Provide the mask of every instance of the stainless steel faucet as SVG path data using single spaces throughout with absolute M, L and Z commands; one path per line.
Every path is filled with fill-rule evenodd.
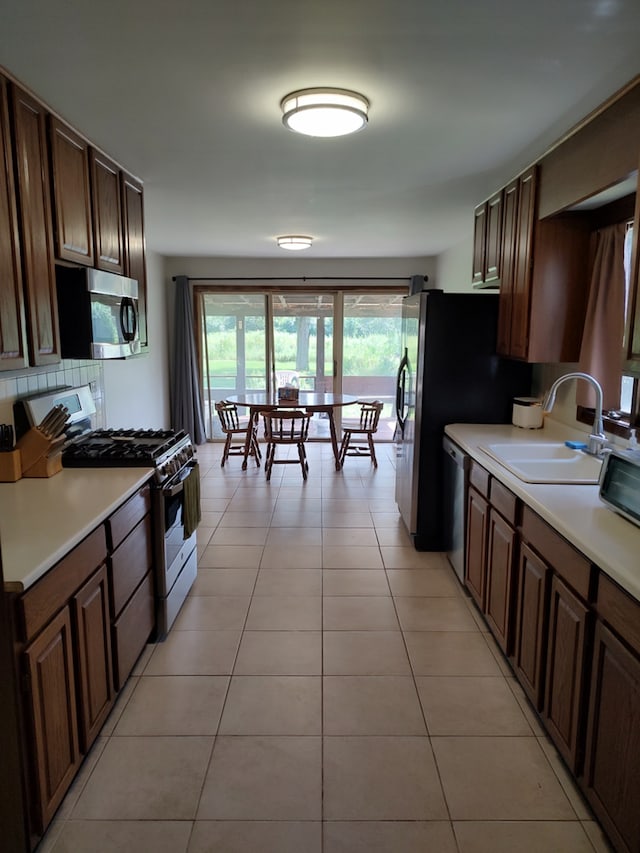
M 598 457 L 602 456 L 607 440 L 604 433 L 603 420 L 603 393 L 599 382 L 589 374 L 578 372 L 572 372 L 561 376 L 555 380 L 545 396 L 543 403 L 543 410 L 545 414 L 550 413 L 554 405 L 558 387 L 566 381 L 572 379 L 582 379 L 588 381 L 594 389 L 596 396 L 595 414 L 592 434 L 589 437 L 587 453 Z

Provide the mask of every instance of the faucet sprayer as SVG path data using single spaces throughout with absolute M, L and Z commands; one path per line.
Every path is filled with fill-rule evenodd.
M 588 374 L 580 372 L 571 372 L 556 379 L 545 396 L 543 403 L 543 412 L 546 414 L 550 413 L 555 403 L 557 388 L 568 379 L 582 379 L 588 381 L 594 389 L 596 397 L 593 431 L 589 438 L 587 453 L 599 457 L 601 456 L 607 439 L 604 433 L 603 418 L 603 394 L 601 386 L 595 378 Z

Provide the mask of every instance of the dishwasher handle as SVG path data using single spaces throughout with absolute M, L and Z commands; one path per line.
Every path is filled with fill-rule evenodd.
M 455 444 L 445 435 L 443 438 L 443 450 L 456 464 L 459 467 L 466 471 L 469 464 L 469 457 L 459 446 Z

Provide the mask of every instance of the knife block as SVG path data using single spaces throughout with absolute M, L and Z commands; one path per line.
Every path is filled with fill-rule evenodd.
M 16 447 L 20 450 L 22 474 L 23 477 L 51 477 L 62 469 L 61 453 L 48 456 L 53 442 L 34 426 L 18 440 Z
M 0 452 L 0 482 L 15 482 L 20 479 L 22 475 L 21 454 L 20 449 L 16 449 L 6 452 Z

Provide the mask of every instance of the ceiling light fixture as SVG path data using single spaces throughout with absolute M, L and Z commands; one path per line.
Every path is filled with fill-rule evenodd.
M 307 249 L 311 247 L 313 240 L 313 238 L 309 236 L 297 235 L 286 235 L 277 237 L 277 243 L 280 248 L 292 251 L 298 251 Z
M 317 137 L 337 137 L 356 132 L 366 127 L 368 120 L 369 102 L 364 96 L 355 92 L 336 88 L 311 88 L 293 92 L 284 97 L 281 103 L 283 114 L 283 125 L 294 132 Z

